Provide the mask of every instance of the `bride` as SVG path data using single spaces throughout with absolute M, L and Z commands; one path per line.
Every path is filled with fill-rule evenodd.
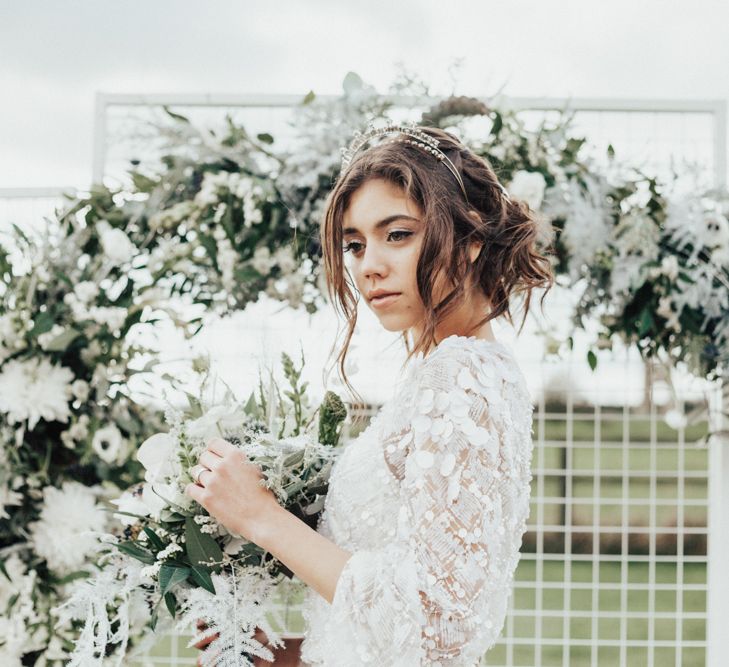
M 275 653 L 275 664 L 344 667 L 366 665 L 472 667 L 497 640 L 502 630 L 529 509 L 532 404 L 516 357 L 492 335 L 491 320 L 504 315 L 511 323 L 510 298 L 524 294 L 524 324 L 534 288 L 552 288 L 551 261 L 536 248 L 537 224 L 526 204 L 510 199 L 490 165 L 445 130 L 401 124 L 359 134 L 344 155 L 343 170 L 327 201 L 320 232 L 328 290 L 347 320 L 347 336 L 337 358 L 344 383 L 355 393 L 343 368 L 355 324 L 358 297 L 363 297 L 386 330 L 401 333 L 408 360 L 392 395 L 365 430 L 346 445 L 332 471 L 325 507 L 316 531 L 280 507 L 270 492 L 257 483 L 262 473 L 225 440 L 213 439 L 199 461 L 199 482 L 186 490 L 223 524 L 268 550 L 309 586 L 303 612 L 308 626 L 303 640 L 290 640 Z

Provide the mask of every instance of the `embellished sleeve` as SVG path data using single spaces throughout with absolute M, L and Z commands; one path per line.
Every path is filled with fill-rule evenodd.
M 531 448 L 531 404 L 522 384 L 505 380 L 502 361 L 461 348 L 450 348 L 428 358 L 400 413 L 401 422 L 384 441 L 386 463 L 400 483 L 397 536 L 383 548 L 355 552 L 345 565 L 335 591 L 327 634 L 337 647 L 332 665 L 472 666 L 493 645 L 501 632 L 528 512 Z

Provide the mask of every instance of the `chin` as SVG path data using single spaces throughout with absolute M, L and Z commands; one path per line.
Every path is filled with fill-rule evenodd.
M 411 324 L 400 317 L 383 315 L 378 317 L 379 322 L 384 329 L 391 332 L 401 332 L 409 328 Z

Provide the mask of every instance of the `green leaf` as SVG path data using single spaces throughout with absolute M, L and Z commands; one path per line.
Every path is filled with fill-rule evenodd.
M 590 369 L 594 371 L 597 365 L 597 358 L 595 354 L 592 350 L 588 350 L 587 357 L 588 364 L 590 365 Z
M 145 193 L 150 193 L 155 188 L 158 183 L 158 181 L 143 174 L 135 171 L 136 172 L 131 172 L 132 181 L 137 191 Z
M 207 564 L 202 567 L 209 567 L 212 571 L 217 572 L 220 570 L 223 553 L 216 541 L 210 535 L 202 533 L 199 526 L 192 517 L 187 517 L 185 523 L 186 552 L 193 567 L 197 567 L 202 563 Z
M 274 143 L 274 139 L 272 135 L 268 133 L 259 133 L 261 134 L 257 134 L 257 139 L 262 142 L 268 144 L 272 144 Z
M 154 563 L 156 559 L 152 553 L 141 547 L 134 541 L 128 541 L 115 544 L 114 546 L 124 553 L 131 556 L 144 563 L 150 565 Z
M 209 572 L 205 567 L 199 566 L 201 567 L 192 567 L 191 572 L 191 577 L 194 582 L 204 589 L 216 595 L 216 592 Z
M 302 105 L 307 105 L 311 103 L 315 98 L 315 94 L 313 90 L 310 90 L 306 95 L 302 101 Z
M 360 76 L 354 72 L 350 71 L 345 75 L 343 82 L 343 88 L 345 95 L 350 95 L 357 92 L 363 88 L 363 82 Z
M 190 568 L 176 566 L 165 563 L 166 564 L 161 565 L 158 578 L 161 592 L 161 595 L 165 595 L 176 585 L 185 581 L 188 577 L 190 573 Z
M 165 548 L 165 544 L 164 543 L 151 528 L 147 527 L 143 528 L 144 533 L 148 536 L 149 540 L 153 547 L 157 550 L 161 550 Z
M 163 110 L 171 117 L 175 119 L 189 124 L 189 119 L 184 116 L 171 111 L 166 105 L 163 105 Z
M 639 323 L 638 329 L 638 333 L 641 337 L 652 328 L 654 322 L 650 310 L 647 308 L 642 311 L 641 316 Z
M 81 333 L 72 328 L 60 334 L 47 345 L 45 349 L 48 351 L 60 352 L 65 351 L 68 347 Z
M 260 411 L 256 402 L 254 392 L 252 392 L 248 400 L 244 407 L 244 412 L 250 416 L 255 417 L 260 417 Z
M 171 592 L 169 592 L 164 595 L 165 604 L 173 619 L 175 618 L 176 612 L 177 601 L 175 595 Z
M 30 332 L 30 337 L 36 337 L 49 331 L 53 327 L 54 321 L 54 317 L 48 312 L 40 312 L 34 319 L 34 325 Z

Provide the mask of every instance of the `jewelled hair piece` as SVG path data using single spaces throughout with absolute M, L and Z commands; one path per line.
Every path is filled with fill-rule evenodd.
M 458 170 L 453 163 L 438 146 L 439 140 L 422 131 L 415 123 L 406 121 L 401 124 L 390 124 L 377 128 L 372 122 L 368 124 L 366 132 L 355 131 L 350 145 L 346 148 L 341 148 L 342 155 L 341 170 L 342 174 L 347 170 L 356 154 L 368 143 L 373 139 L 393 133 L 405 135 L 389 140 L 393 143 L 400 142 L 414 145 L 431 154 L 446 166 L 456 179 L 468 203 L 468 199 L 464 183 Z M 505 188 L 499 183 L 498 185 L 504 195 L 508 198 L 508 194 Z

